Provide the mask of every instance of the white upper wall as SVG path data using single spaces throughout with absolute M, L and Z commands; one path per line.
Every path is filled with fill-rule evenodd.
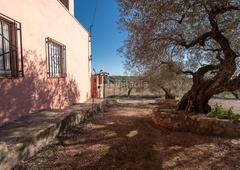
M 74 16 L 74 0 L 69 0 L 69 9 L 70 13 Z

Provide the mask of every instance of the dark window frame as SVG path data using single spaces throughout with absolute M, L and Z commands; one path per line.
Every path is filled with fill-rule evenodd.
M 53 78 L 64 78 L 67 76 L 66 61 L 66 46 L 63 44 L 49 37 L 47 37 L 46 40 L 47 59 L 47 66 L 48 70 L 47 71 L 48 77 Z
M 0 50 L 0 79 L 9 78 L 17 78 L 22 77 L 24 76 L 23 67 L 23 63 L 22 42 L 22 38 L 21 23 L 1 13 L 0 14 Z
M 60 0 L 60 1 L 69 11 L 69 0 Z

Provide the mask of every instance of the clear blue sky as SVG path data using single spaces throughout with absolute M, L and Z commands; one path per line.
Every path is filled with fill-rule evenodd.
M 98 0 L 98 2 L 94 20 L 92 30 L 92 41 L 91 43 L 93 60 L 92 61 L 92 66 L 98 73 L 102 68 L 102 70 L 110 73 L 110 75 L 123 75 L 124 70 L 122 62 L 125 58 L 121 58 L 117 52 L 117 49 L 121 46 L 123 41 L 126 37 L 127 33 L 121 33 L 118 29 L 118 24 L 116 23 L 118 20 L 118 8 L 117 4 L 115 0 Z M 75 0 L 75 8 L 74 14 L 75 16 L 85 28 L 89 31 L 93 20 L 94 12 L 97 0 Z

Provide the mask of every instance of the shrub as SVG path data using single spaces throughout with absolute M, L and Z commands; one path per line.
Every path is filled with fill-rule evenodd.
M 216 104 L 207 115 L 207 116 L 221 119 L 239 119 L 239 116 L 234 114 L 232 110 L 233 109 L 232 107 L 226 110 L 220 105 Z

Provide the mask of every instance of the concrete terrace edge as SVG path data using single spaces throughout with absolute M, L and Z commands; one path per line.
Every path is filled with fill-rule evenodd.
M 25 159 L 32 156 L 43 147 L 50 143 L 56 136 L 63 132 L 68 128 L 72 126 L 75 126 L 88 118 L 93 115 L 104 111 L 106 103 L 105 99 L 99 103 L 94 103 L 94 105 L 90 104 L 86 107 L 87 106 L 78 106 L 78 104 L 70 106 L 57 112 L 65 114 L 59 118 L 56 122 L 51 123 L 43 129 L 39 130 L 33 135 L 28 136 L 24 141 L 17 142 L 19 141 L 12 142 L 4 141 L 0 138 L 0 169 L 6 170 L 10 169 L 16 165 L 16 164 Z M 52 109 L 44 110 L 44 112 L 52 111 Z
M 166 110 L 162 109 L 154 108 L 152 112 L 152 119 L 157 125 L 170 129 L 179 131 L 190 132 L 206 135 L 220 136 L 224 137 L 239 138 L 240 136 L 240 120 L 219 119 L 207 117 L 205 115 L 197 114 L 174 113 L 171 112 L 171 110 Z

